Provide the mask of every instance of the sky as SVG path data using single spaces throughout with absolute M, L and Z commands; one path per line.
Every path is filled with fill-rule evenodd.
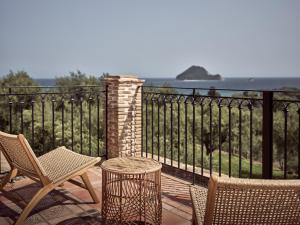
M 143 0 L 53 0 L 49 1 L 31 0 L 0 0 L 0 76 L 6 74 L 10 71 L 26 70 L 33 78 L 49 78 L 66 75 L 71 71 L 79 70 L 87 74 L 100 75 L 104 72 L 112 74 L 134 74 L 140 77 L 174 77 L 192 65 L 204 66 L 212 75 L 218 73 L 226 77 L 300 77 L 300 0 L 228 0 L 224 1 L 210 0 L 153 0 L 149 1 Z

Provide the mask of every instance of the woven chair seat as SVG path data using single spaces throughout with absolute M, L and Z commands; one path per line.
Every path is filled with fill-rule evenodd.
M 194 219 L 197 219 L 199 225 L 204 223 L 204 217 L 206 208 L 207 198 L 208 189 L 204 187 L 199 186 L 192 186 L 190 187 L 190 191 L 193 207 L 194 205 L 194 217 L 197 217 Z
M 210 179 L 208 189 L 202 187 L 192 186 L 190 190 L 193 207 L 193 214 L 194 224 L 205 224 L 209 225 L 214 224 L 269 224 L 275 225 L 288 224 L 300 224 L 300 180 L 274 180 L 252 179 L 225 178 L 212 176 Z
M 80 171 L 81 169 L 87 167 L 85 166 L 93 165 L 99 161 L 99 158 L 82 155 L 69 150 L 63 146 L 61 146 L 37 158 L 38 159 L 46 173 L 49 179 L 54 183 L 66 177 L 71 173 L 76 173 L 76 171 Z

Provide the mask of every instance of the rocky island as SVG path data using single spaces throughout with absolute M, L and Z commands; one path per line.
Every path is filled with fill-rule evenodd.
M 176 76 L 176 79 L 179 80 L 222 80 L 222 76 L 218 74 L 214 75 L 208 73 L 208 72 L 204 67 L 198 66 L 193 65 L 186 70 L 180 74 Z

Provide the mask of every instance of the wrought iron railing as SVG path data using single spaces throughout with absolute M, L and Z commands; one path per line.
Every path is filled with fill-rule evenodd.
M 219 175 L 226 174 L 230 176 L 256 178 L 300 178 L 300 92 L 276 91 L 240 90 L 218 89 L 199 89 L 177 88 L 143 86 L 143 150 L 142 155 L 155 158 L 165 164 L 182 170 L 192 172 L 194 182 L 196 175 L 208 176 L 214 173 Z M 237 92 L 232 96 L 227 96 L 226 92 L 232 93 Z
M 229 176 L 254 178 L 258 177 L 269 178 L 300 178 L 300 92 L 282 91 L 263 91 L 247 90 L 167 88 L 144 86 L 142 92 L 142 115 L 143 127 L 142 156 L 152 157 L 173 168 L 191 172 L 194 180 L 198 175 L 225 174 Z M 37 154 L 41 154 L 60 145 L 64 145 L 73 150 L 88 155 L 106 156 L 107 152 L 105 144 L 107 115 L 105 108 L 109 103 L 107 99 L 107 92 L 100 86 L 84 86 L 58 87 L 9 87 L 1 90 L 0 97 L 0 130 L 12 133 L 24 133 Z M 225 93 L 237 92 L 232 97 Z
M 104 110 L 106 106 L 106 90 L 103 90 L 102 86 L 83 86 L 39 86 L 9 87 L 1 89 L 0 98 L 0 130 L 12 133 L 23 133 L 29 141 L 36 154 L 40 155 L 58 146 L 63 145 L 77 152 L 88 155 L 95 156 L 107 156 L 105 141 L 105 132 L 106 116 Z

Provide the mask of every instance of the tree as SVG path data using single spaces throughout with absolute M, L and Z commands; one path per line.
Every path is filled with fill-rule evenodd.
M 84 96 L 86 92 L 101 92 L 102 88 L 102 81 L 103 77 L 98 78 L 92 75 L 87 75 L 79 70 L 75 71 L 77 72 L 70 72 L 69 75 L 65 75 L 60 77 L 56 77 L 55 82 L 56 86 L 58 86 L 58 90 L 61 92 L 67 92 L 71 94 L 72 94 L 75 99 L 75 100 L 79 100 Z
M 0 79 L 0 94 L 3 94 L 0 100 L 0 106 L 2 110 L 0 112 L 0 129 L 5 130 L 9 130 L 8 128 L 10 120 L 11 119 L 18 114 L 19 116 L 21 111 L 22 110 L 31 108 L 31 102 L 35 93 L 38 93 L 40 90 L 37 83 L 33 80 L 27 72 L 23 71 L 19 71 L 15 72 L 11 71 Z M 16 126 L 20 126 L 18 118 L 13 119 Z M 29 88 L 24 86 L 36 86 L 33 88 Z
M 75 71 L 77 72 L 70 72 L 69 75 L 65 75 L 58 77 L 55 78 L 55 82 L 56 86 L 62 86 L 66 87 L 75 86 L 96 85 L 101 85 L 101 77 L 98 78 L 92 75 L 88 75 L 84 73 L 83 73 L 79 70 Z
M 13 72 L 12 70 L 0 80 L 0 86 L 3 88 L 6 88 L 16 86 L 38 86 L 38 85 L 30 76 L 27 72 L 20 70 L 22 71 Z M 26 88 L 27 89 L 25 89 L 25 88 L 20 90 L 23 92 L 29 89 Z M 0 89 L 2 90 L 4 89 Z
M 211 86 L 207 94 L 209 96 L 216 97 L 221 96 L 219 92 L 217 92 L 215 87 L 213 86 Z

